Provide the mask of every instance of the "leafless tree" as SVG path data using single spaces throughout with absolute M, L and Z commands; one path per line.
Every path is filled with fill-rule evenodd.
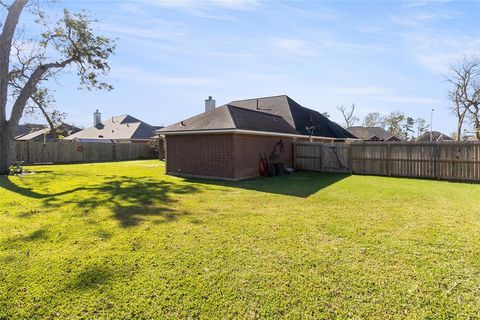
M 351 127 L 359 121 L 359 119 L 358 118 L 354 116 L 355 107 L 355 103 L 350 106 L 344 106 L 346 105 L 337 106 L 337 111 L 338 109 L 341 113 L 344 119 L 344 124 L 346 128 L 350 128 Z
M 395 111 L 397 112 L 392 112 L 388 115 L 384 117 L 384 127 L 391 133 L 395 135 L 401 136 L 405 136 L 404 125 L 407 118 L 404 113 L 400 111 Z
M 415 119 L 415 120 L 417 135 L 417 139 L 425 132 L 426 132 L 429 126 L 426 124 L 426 120 L 422 118 L 419 118 Z
M 111 39 L 94 35 L 91 25 L 96 22 L 83 13 L 72 14 L 65 8 L 62 18 L 55 23 L 49 23 L 47 17 L 36 0 L 12 0 L 11 2 L 1 1 L 0 9 L 6 12 L 0 36 L 0 175 L 8 172 L 9 159 L 13 149 L 13 133 L 26 109 L 37 107 L 48 117 L 47 109 L 52 100 L 46 87 L 40 87 L 43 83 L 56 78 L 66 67 L 75 67 L 80 81 L 80 85 L 88 89 L 96 88 L 110 90 L 111 86 L 99 79 L 102 75 L 106 75 L 109 71 L 108 58 L 114 52 L 115 46 Z M 22 29 L 18 27 L 19 19 L 24 10 L 30 10 L 42 31 L 39 36 L 28 39 Z M 10 115 L 7 119 L 7 109 L 11 109 Z M 53 122 L 48 124 L 53 126 Z
M 457 119 L 457 129 L 455 137 L 459 142 L 461 140 L 462 130 L 467 118 L 473 123 L 475 131 L 476 138 L 480 140 L 480 112 L 479 108 L 480 104 L 480 58 L 477 56 L 472 56 L 470 57 L 466 57 L 460 62 L 450 67 L 450 74 L 446 78 L 447 80 L 452 86 L 448 96 L 450 100 L 454 103 L 453 110 Z
M 383 117 L 380 113 L 376 112 L 371 112 L 367 114 L 364 119 L 362 125 L 366 127 L 383 127 L 384 125 L 384 121 Z

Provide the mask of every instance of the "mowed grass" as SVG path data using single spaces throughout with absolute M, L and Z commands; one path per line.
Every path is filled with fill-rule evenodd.
M 233 318 L 392 319 L 466 319 L 480 317 L 480 185 L 396 178 L 305 173 L 240 182 L 191 181 L 164 175 L 164 163 L 157 161 L 130 162 L 30 167 L 34 174 L 0 178 L 0 318 Z

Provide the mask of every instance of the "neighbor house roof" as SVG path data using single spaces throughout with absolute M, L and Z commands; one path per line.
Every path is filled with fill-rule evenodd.
M 263 112 L 255 111 L 230 105 L 225 105 L 176 123 L 157 131 L 160 134 L 167 132 L 183 132 L 203 130 L 221 130 L 232 129 L 258 131 L 283 133 L 290 134 L 299 134 L 296 130 L 291 127 L 282 117 Z
M 50 134 L 50 128 L 48 127 L 49 128 L 45 128 L 38 130 L 32 132 L 18 137 L 15 139 L 18 141 L 23 141 L 42 140 L 44 139 L 43 135 L 47 135 L 46 140 L 51 141 L 53 140 L 53 135 Z M 79 132 L 81 129 L 77 127 L 63 123 L 61 123 L 57 128 L 57 134 L 62 135 L 70 135 L 68 134 Z
M 43 129 L 47 127 L 47 126 L 43 124 L 38 124 L 26 123 L 24 124 L 20 124 L 15 128 L 14 133 L 15 138 L 18 138 L 25 135 L 35 131 Z
M 108 119 L 95 126 L 85 129 L 65 138 L 67 140 L 112 140 L 146 140 L 151 138 L 157 128 L 146 123 L 129 115 L 122 115 L 120 116 L 115 116 Z
M 40 136 L 44 136 L 42 135 L 47 134 L 50 132 L 50 128 L 45 128 L 26 134 L 25 134 L 16 138 L 16 140 L 21 141 L 29 141 Z
M 353 126 L 347 129 L 350 133 L 362 140 L 381 141 L 402 141 L 402 138 L 380 127 L 371 127 L 357 126 Z
M 432 140 L 435 141 L 450 141 L 454 139 L 447 135 L 438 131 L 432 131 Z M 431 141 L 430 132 L 431 131 L 428 131 L 424 133 L 416 140 L 419 141 L 424 142 Z
M 306 127 L 313 127 L 313 136 L 333 138 L 335 139 L 356 138 L 354 136 L 318 112 L 301 106 L 286 95 L 278 96 L 234 101 L 208 112 L 203 113 L 181 122 L 176 123 L 156 132 L 160 134 L 168 132 L 182 132 L 204 130 L 237 129 L 245 130 L 282 133 L 300 135 L 311 135 Z

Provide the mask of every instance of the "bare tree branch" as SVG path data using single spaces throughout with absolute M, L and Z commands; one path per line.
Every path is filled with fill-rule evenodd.
M 348 107 L 344 105 L 338 106 L 337 107 L 337 111 L 338 109 L 341 113 L 344 119 L 345 127 L 349 128 L 359 121 L 359 119 L 358 118 L 354 116 L 355 106 L 355 104 L 352 104 L 352 105 Z

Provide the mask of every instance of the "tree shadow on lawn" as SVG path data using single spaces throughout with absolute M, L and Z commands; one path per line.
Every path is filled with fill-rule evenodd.
M 184 180 L 191 182 L 214 185 L 251 190 L 262 192 L 277 194 L 297 197 L 306 198 L 329 186 L 338 182 L 349 176 L 347 173 L 331 173 L 309 172 L 297 172 L 295 173 L 272 177 L 262 177 L 241 181 L 227 181 L 203 179 L 191 178 L 187 178 Z
M 68 204 L 72 204 L 82 209 L 86 213 L 94 213 L 95 209 L 103 207 L 111 210 L 115 219 L 119 221 L 121 227 L 131 227 L 139 225 L 148 216 L 155 218 L 154 223 L 163 223 L 176 221 L 179 215 L 186 215 L 186 212 L 174 209 L 172 205 L 176 202 L 173 195 L 185 194 L 199 192 L 198 188 L 192 185 L 171 183 L 147 177 L 108 176 L 104 177 L 101 183 L 90 186 L 78 187 L 56 193 L 48 194 L 39 193 L 31 189 L 16 185 L 6 177 L 0 177 L 1 186 L 11 191 L 28 197 L 42 200 L 43 206 L 50 208 L 55 207 L 59 208 Z

